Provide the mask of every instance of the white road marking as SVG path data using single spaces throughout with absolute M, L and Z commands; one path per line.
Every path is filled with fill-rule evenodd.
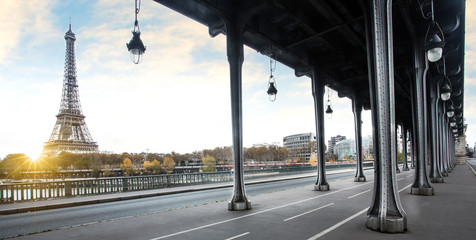
M 308 239 L 309 240 L 315 240 L 334 230 L 347 222 L 353 219 L 362 214 L 368 210 L 368 208 L 366 208 L 362 210 L 347 218 L 327 229 L 319 233 Z M 405 187 L 399 190 L 398 192 L 400 192 L 410 187 L 413 184 L 410 184 Z
M 335 203 L 332 203 L 325 205 L 315 209 L 305 212 L 289 218 L 282 220 L 285 221 L 291 220 L 304 215 L 308 214 L 313 212 L 324 208 L 330 206 L 334 204 Z
M 236 235 L 236 236 L 225 239 L 226 240 L 230 240 L 238 238 L 246 235 L 250 234 L 250 232 L 248 232 L 238 235 Z
M 304 202 L 312 200 L 326 196 L 340 192 L 350 189 L 359 187 L 372 183 L 372 181 L 365 183 L 345 188 L 324 194 L 314 197 L 294 202 L 279 206 L 264 210 L 253 213 L 248 214 L 238 217 L 225 220 L 209 224 L 194 228 L 178 232 L 160 237 L 149 239 L 152 240 L 156 240 L 163 239 L 182 234 L 202 229 L 210 227 L 229 222 L 256 215 L 270 211 L 298 204 Z
M 401 192 L 406 189 L 410 187 L 412 184 L 410 184 L 405 187 L 399 190 L 398 192 Z
M 368 190 L 358 193 L 354 195 L 348 197 L 348 199 L 350 199 L 354 197 L 358 196 L 367 192 L 371 191 L 373 189 L 368 189 Z
M 309 240 L 315 240 L 334 230 L 347 222 L 362 214 L 368 210 L 368 208 L 366 208 L 362 210 L 347 218 L 327 229 L 319 233 L 308 239 Z

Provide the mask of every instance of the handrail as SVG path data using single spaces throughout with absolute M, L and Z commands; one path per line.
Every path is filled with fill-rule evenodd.
M 189 173 L 138 176 L 120 177 L 109 177 L 93 179 L 50 181 L 42 181 L 23 183 L 10 183 L 0 184 L 0 203 L 11 203 L 23 201 L 40 200 L 87 195 L 112 193 L 151 189 L 157 189 L 171 187 L 209 183 L 228 182 L 233 180 L 233 171 L 225 171 L 223 172 Z M 304 167 L 300 168 L 291 168 L 271 169 L 255 170 L 245 171 L 245 180 L 281 175 L 298 174 L 315 170 L 317 167 Z M 352 167 L 356 164 L 340 164 L 326 166 L 327 169 L 336 168 Z M 373 163 L 364 163 L 364 166 L 372 166 Z

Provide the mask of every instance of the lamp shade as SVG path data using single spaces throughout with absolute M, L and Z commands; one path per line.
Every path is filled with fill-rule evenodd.
M 452 104 L 450 104 L 447 109 L 447 113 L 446 111 L 448 117 L 450 118 L 454 116 L 454 108 Z
M 143 57 L 142 56 L 145 52 L 146 48 L 140 38 L 140 32 L 132 31 L 133 36 L 129 43 L 126 44 L 127 47 L 129 52 L 130 52 L 132 62 L 136 64 L 140 63 Z
M 451 90 L 452 90 L 448 83 L 446 81 L 445 83 L 441 88 L 440 92 L 440 96 L 443 101 L 446 101 L 450 99 L 451 95 Z
M 434 22 L 430 25 L 428 32 L 428 33 L 425 44 L 425 50 L 427 53 L 427 57 L 430 62 L 435 62 L 441 59 L 443 52 L 443 47 L 445 46 L 445 42 L 442 39 L 438 34 L 439 32 L 443 34 L 439 29 L 438 25 Z
M 269 86 L 267 92 L 267 93 L 269 96 L 270 101 L 275 101 L 276 99 L 277 90 L 275 86 L 275 83 L 273 82 L 269 82 Z

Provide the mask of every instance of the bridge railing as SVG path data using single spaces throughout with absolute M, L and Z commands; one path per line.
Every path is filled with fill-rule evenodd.
M 199 184 L 226 182 L 232 181 L 234 176 L 231 170 L 226 172 L 190 173 L 125 177 L 118 177 L 91 179 L 54 181 L 25 183 L 14 183 L 0 184 L 0 203 L 9 203 L 32 200 L 39 200 L 87 195 L 111 193 L 172 187 Z M 272 169 L 254 170 L 246 171 L 244 175 L 246 180 L 282 175 L 299 174 L 316 170 L 316 167 L 305 167 L 303 168 L 290 168 Z M 325 168 L 329 169 L 336 168 L 352 167 L 356 164 L 340 164 L 338 165 L 330 165 Z M 371 166 L 373 163 L 365 163 L 364 166 Z

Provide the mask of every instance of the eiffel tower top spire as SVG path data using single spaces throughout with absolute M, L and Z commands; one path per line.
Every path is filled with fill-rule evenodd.
M 74 43 L 76 39 L 75 34 L 71 31 L 71 22 L 69 25 L 69 29 L 65 34 L 66 48 L 63 85 L 61 103 L 55 126 L 48 142 L 45 144 L 43 152 L 55 154 L 59 154 L 61 151 L 78 152 L 98 152 L 98 145 L 93 140 L 90 134 L 84 119 L 86 119 L 82 112 L 79 96 L 75 58 L 75 54 Z

